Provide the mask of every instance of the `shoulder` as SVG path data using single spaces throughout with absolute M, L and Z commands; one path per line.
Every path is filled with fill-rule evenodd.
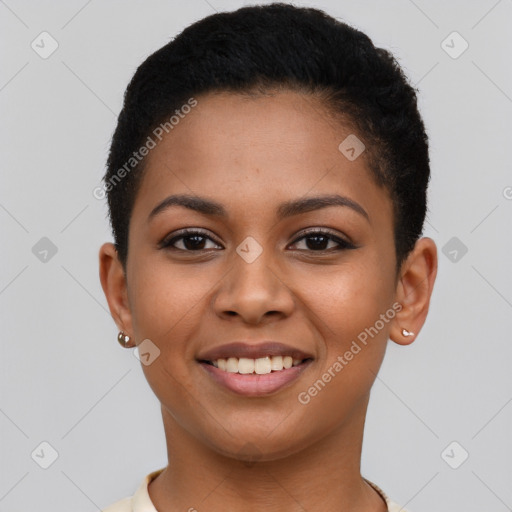
M 377 485 L 369 480 L 365 478 L 364 480 L 379 493 L 385 502 L 386 503 L 388 512 L 409 512 L 398 504 L 391 500 L 387 494 Z
M 166 468 L 161 468 L 150 473 L 143 478 L 133 496 L 127 497 L 116 502 L 106 508 L 101 510 L 101 512 L 157 512 L 149 496 L 148 487 L 149 483 L 161 473 Z
M 132 512 L 131 501 L 131 497 L 127 497 L 114 503 L 101 511 L 102 512 Z
M 408 512 L 407 510 L 402 507 L 398 504 L 388 499 L 388 512 Z

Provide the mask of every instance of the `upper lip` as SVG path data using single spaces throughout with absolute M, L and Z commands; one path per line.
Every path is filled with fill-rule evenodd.
M 275 341 L 253 342 L 249 343 L 247 342 L 237 341 L 210 349 L 200 354 L 197 359 L 203 361 L 214 361 L 222 358 L 226 359 L 230 357 L 259 359 L 268 356 L 290 356 L 294 359 L 305 360 L 314 356 L 297 348 Z

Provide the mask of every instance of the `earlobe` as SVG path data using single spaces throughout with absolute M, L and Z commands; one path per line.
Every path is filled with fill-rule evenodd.
M 409 345 L 415 340 L 426 319 L 437 271 L 437 248 L 432 238 L 424 237 L 416 242 L 415 246 L 404 263 L 396 290 L 396 299 L 402 307 L 395 317 L 391 326 L 390 337 L 396 343 L 402 345 Z
M 127 291 L 126 279 L 123 267 L 118 257 L 117 251 L 114 244 L 110 243 L 106 243 L 101 246 L 99 253 L 99 274 L 102 287 L 112 316 L 119 330 L 127 334 L 132 336 L 133 331 L 132 326 L 131 312 L 129 307 Z

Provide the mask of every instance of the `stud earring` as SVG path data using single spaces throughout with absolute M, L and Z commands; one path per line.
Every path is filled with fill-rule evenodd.
M 402 334 L 404 337 L 413 336 L 414 334 L 414 332 L 408 331 L 408 330 L 404 328 L 403 330 L 402 328 Z
M 131 338 L 122 331 L 120 331 L 118 335 L 118 341 L 124 349 L 125 348 L 129 348 L 129 343 Z

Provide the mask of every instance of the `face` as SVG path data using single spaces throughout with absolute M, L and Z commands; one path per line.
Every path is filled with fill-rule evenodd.
M 267 460 L 282 457 L 311 445 L 364 416 L 370 389 L 384 356 L 386 344 L 397 318 L 392 202 L 386 190 L 376 186 L 367 168 L 364 152 L 353 161 L 337 148 L 352 130 L 330 119 L 315 98 L 283 91 L 274 95 L 250 99 L 226 93 L 197 97 L 198 105 L 150 152 L 131 218 L 126 276 L 126 310 L 117 316 L 138 345 L 144 340 L 153 361 L 142 367 L 149 384 L 161 403 L 165 420 L 217 452 L 242 459 L 250 451 Z M 297 366 L 265 374 L 233 374 L 202 361 L 208 352 L 237 341 L 253 347 L 267 340 L 288 345 L 286 350 L 269 344 L 261 349 L 270 356 L 284 352 L 295 356 Z M 170 196 L 186 195 L 217 203 L 206 208 L 162 203 Z M 275 360 L 253 352 L 243 353 L 231 348 L 233 355 L 247 355 L 249 372 L 253 358 L 262 372 Z M 310 200 L 326 196 L 337 204 Z

